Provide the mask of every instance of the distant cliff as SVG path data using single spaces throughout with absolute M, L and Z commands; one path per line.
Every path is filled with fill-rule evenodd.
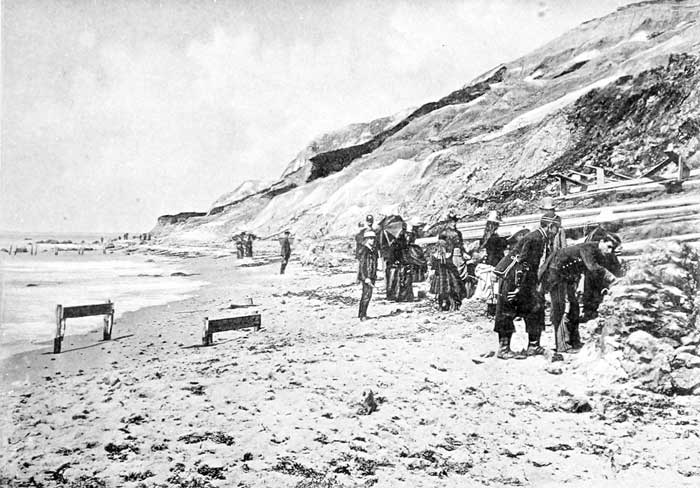
M 165 215 L 158 217 L 158 222 L 157 220 L 159 226 L 174 225 L 178 224 L 183 223 L 194 217 L 202 217 L 208 214 L 201 212 L 183 212 L 173 215 Z
M 439 100 L 405 113 L 402 118 L 381 119 L 367 130 L 350 130 L 343 138 L 332 134 L 313 140 L 287 168 L 280 181 L 221 209 L 218 214 L 192 219 L 161 234 L 172 243 L 197 241 L 218 242 L 243 225 L 263 237 L 287 228 L 299 236 L 350 235 L 367 212 L 377 215 L 395 213 L 428 221 L 440 220 L 450 207 L 465 215 L 481 216 L 494 207 L 510 215 L 532 209 L 539 197 L 557 194 L 557 183 L 548 175 L 554 171 L 582 170 L 587 163 L 605 167 L 625 176 L 636 176 L 658 163 L 669 143 L 691 168 L 700 167 L 700 0 L 679 1 L 670 0 L 630 5 L 600 19 L 591 20 L 521 58 L 495 68 Z

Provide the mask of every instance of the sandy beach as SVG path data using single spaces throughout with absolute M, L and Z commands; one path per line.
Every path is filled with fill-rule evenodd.
M 496 339 L 481 303 L 466 302 L 460 312 L 438 313 L 429 300 L 410 303 L 385 302 L 381 283 L 369 307 L 372 319 L 362 323 L 355 319 L 360 292 L 351 263 L 332 270 L 302 266 L 294 259 L 281 277 L 276 263 L 241 269 L 232 257 L 186 259 L 182 265 L 208 283 L 192 298 L 125 314 L 115 325 L 112 342 L 101 342 L 101 332 L 66 338 L 61 355 L 50 354 L 52 347 L 11 357 L 2 363 L 0 434 L 0 486 L 138 487 L 273 486 L 277 487 L 432 486 L 697 486 L 700 481 L 699 397 L 663 397 L 611 382 L 605 375 L 585 369 L 586 350 L 553 364 L 545 357 L 503 361 L 493 357 Z M 262 329 L 215 334 L 213 347 L 201 347 L 202 319 L 234 315 L 229 306 L 242 303 L 250 296 L 262 317 Z M 524 347 L 527 338 L 520 323 L 513 346 Z M 547 328 L 543 345 L 552 348 L 552 331 Z

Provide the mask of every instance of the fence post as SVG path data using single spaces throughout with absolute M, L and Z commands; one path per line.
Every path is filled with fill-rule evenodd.
M 113 323 L 113 318 L 114 314 L 113 307 L 111 313 L 107 315 L 106 314 L 104 318 L 103 337 L 103 341 L 111 340 L 111 335 Z M 112 304 L 111 300 L 107 300 L 107 303 Z
M 599 185 L 603 185 L 605 182 L 605 177 L 604 168 L 600 167 L 596 167 L 596 183 Z
M 204 317 L 203 322 L 203 334 L 202 343 L 204 346 L 211 345 L 211 337 L 209 333 L 209 324 L 208 317 Z
M 60 353 L 61 351 L 62 331 L 63 309 L 62 305 L 58 304 L 56 308 L 56 334 L 54 340 L 54 344 L 53 353 L 56 354 Z

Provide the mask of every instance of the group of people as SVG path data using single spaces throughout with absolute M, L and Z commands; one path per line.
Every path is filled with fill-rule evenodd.
M 233 238 L 236 245 L 236 254 L 239 259 L 246 257 L 253 257 L 253 241 L 255 237 L 254 235 L 250 233 L 243 232 Z
M 494 330 L 500 339 L 497 357 L 504 359 L 519 359 L 544 354 L 544 349 L 540 346 L 541 335 L 545 328 L 546 293 L 550 295 L 551 305 L 550 318 L 554 331 L 557 353 L 576 352 L 583 346 L 578 328 L 581 320 L 577 289 L 581 278 L 585 274 L 584 284 L 585 320 L 593 317 L 602 298 L 604 289 L 620 275 L 621 267 L 616 253 L 620 245 L 619 237 L 606 229 L 602 222 L 588 234 L 582 243 L 567 246 L 561 219 L 549 201 L 537 229 L 524 235 L 514 246 L 510 253 L 499 262 L 493 271 L 498 277 L 498 291 L 496 305 Z M 523 352 L 514 352 L 511 348 L 511 337 L 515 331 L 514 318 L 523 318 L 528 336 L 528 346 Z
M 540 344 L 545 325 L 546 294 L 550 295 L 551 305 L 550 319 L 554 329 L 557 352 L 577 352 L 582 346 L 578 324 L 596 316 L 606 288 L 622 273 L 617 255 L 620 245 L 620 238 L 608 229 L 603 213 L 597 226 L 586 234 L 584 241 L 578 244 L 567 245 L 565 232 L 551 198 L 545 198 L 540 208 L 543 212 L 538 227 L 532 231 L 524 229 L 506 238 L 499 235 L 500 217 L 496 211 L 489 212 L 482 238 L 467 248 L 457 225 L 459 218 L 453 211 L 448 214 L 447 222 L 439 232 L 437 244 L 430 256 L 430 264 L 434 271 L 430 284 L 430 291 L 435 297 L 440 310 L 458 310 L 463 300 L 477 290 L 487 302 L 486 314 L 494 318 L 494 329 L 499 339 L 498 357 L 502 359 L 523 358 L 544 354 L 544 350 Z M 413 301 L 413 282 L 425 279 L 426 261 L 419 246 L 415 245 L 416 225 L 403 224 L 402 232 L 388 245 L 379 246 L 382 235 L 378 237 L 373 218 L 370 214 L 356 237 L 356 255 L 358 262 L 358 280 L 363 286 L 358 315 L 361 321 L 367 319 L 367 310 L 377 278 L 377 262 L 381 254 L 385 265 L 385 285 L 387 300 Z M 515 329 L 514 320 L 523 318 L 528 336 L 528 347 L 519 353 L 511 350 L 511 339 Z M 577 291 L 582 275 L 584 284 L 582 317 Z
M 373 215 L 368 215 L 364 223 L 360 223 L 360 229 L 356 236 L 356 243 L 355 254 L 358 261 L 358 280 L 363 287 L 358 316 L 361 320 L 367 319 L 367 310 L 377 278 L 377 270 L 380 253 L 384 264 L 386 300 L 401 302 L 409 302 L 415 300 L 413 289 L 414 282 L 424 281 L 427 271 L 427 264 L 421 247 L 415 244 L 416 238 L 420 230 L 420 222 L 400 222 L 402 228 L 394 235 L 389 235 L 386 229 L 375 227 Z

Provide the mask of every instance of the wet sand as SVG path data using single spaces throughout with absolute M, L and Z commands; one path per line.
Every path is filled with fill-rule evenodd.
M 352 266 L 332 272 L 291 262 L 285 276 L 278 275 L 278 264 L 237 269 L 235 258 L 187 260 L 184 265 L 210 283 L 190 299 L 125 314 L 115 325 L 112 342 L 101 342 L 101 332 L 66 338 L 61 355 L 50 354 L 51 343 L 42 350 L 15 356 L 1 363 L 0 485 L 89 486 L 235 486 L 325 487 L 340 486 L 561 486 L 697 486 L 700 479 L 699 399 L 668 398 L 639 391 L 584 370 L 582 359 L 572 356 L 553 364 L 544 357 L 505 362 L 491 356 L 497 341 L 480 303 L 466 303 L 460 312 L 438 313 L 427 300 L 408 304 L 383 301 L 381 283 L 370 305 L 371 320 L 360 322 L 355 318 L 360 292 Z M 212 347 L 201 347 L 202 319 L 233 315 L 230 304 L 242 304 L 249 295 L 262 315 L 262 329 L 217 333 Z M 526 344 L 522 323 L 513 341 L 517 348 Z M 549 327 L 543 344 L 549 348 L 554 343 Z

